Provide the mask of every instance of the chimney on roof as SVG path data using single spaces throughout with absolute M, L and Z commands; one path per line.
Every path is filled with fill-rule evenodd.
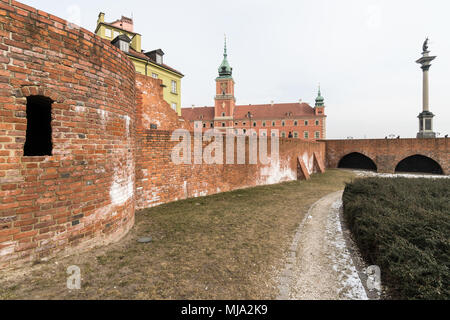
M 98 25 L 100 23 L 104 23 L 105 19 L 105 13 L 101 12 L 100 12 L 98 17 L 97 24 Z
M 299 99 L 299 104 L 303 103 L 302 102 L 302 99 Z
M 272 99 L 271 104 L 272 108 L 274 105 L 274 101 Z
M 192 105 L 192 109 L 194 109 L 195 105 L 193 103 Z

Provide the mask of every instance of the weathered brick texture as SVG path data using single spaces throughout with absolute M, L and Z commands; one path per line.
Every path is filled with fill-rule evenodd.
M 162 80 L 146 76 L 140 74 L 136 74 L 136 126 L 138 134 L 145 132 L 145 130 L 151 129 L 151 125 L 156 125 L 157 130 L 174 130 L 180 128 L 191 130 L 190 124 L 177 114 L 163 98 L 162 84 Z
M 348 154 L 355 152 L 363 154 L 371 159 L 377 166 L 378 172 L 389 173 L 393 173 L 398 163 L 409 156 L 418 155 L 422 155 L 430 158 L 438 162 L 446 175 L 450 174 L 449 138 L 439 138 L 435 139 L 376 139 L 354 140 L 326 140 L 326 165 L 330 168 L 336 168 L 343 157 Z
M 82 28 L 74 28 L 64 20 L 14 1 L 9 6 L 8 1 L 0 1 L 0 267 L 6 266 L 12 261 L 32 261 L 63 251 L 73 252 L 73 250 L 104 243 L 120 238 L 132 227 L 134 220 L 134 182 L 135 74 L 133 65 L 121 51 Z M 27 96 L 42 95 L 52 99 L 52 131 L 53 155 L 44 157 L 23 157 L 27 125 L 26 110 Z
M 177 200 L 229 191 L 236 189 L 268 184 L 272 184 L 297 179 L 297 158 L 300 157 L 304 162 L 309 174 L 321 170 L 314 163 L 314 152 L 323 160 L 325 147 L 324 143 L 308 142 L 297 139 L 280 139 L 279 148 L 279 162 L 272 161 L 267 166 L 259 161 L 255 164 L 249 164 L 249 142 L 247 137 L 245 143 L 245 164 L 237 164 L 237 142 L 234 143 L 234 164 L 226 164 L 226 157 L 227 151 L 225 138 L 224 141 L 223 164 L 204 164 L 200 165 L 192 164 L 186 164 L 178 165 L 172 162 L 171 156 L 173 148 L 179 143 L 171 140 L 171 131 L 147 130 L 144 134 L 137 137 L 136 182 L 136 205 L 137 209 L 150 207 Z M 191 141 L 192 163 L 194 163 L 194 137 L 191 132 Z M 268 156 L 271 157 L 271 141 L 268 137 Z M 209 143 L 202 142 L 203 152 Z

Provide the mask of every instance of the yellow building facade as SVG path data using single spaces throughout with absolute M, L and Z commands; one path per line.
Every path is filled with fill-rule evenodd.
M 120 47 L 128 56 L 134 64 L 137 73 L 162 80 L 164 100 L 181 116 L 181 81 L 184 76 L 182 73 L 166 65 L 163 60 L 164 52 L 160 49 L 148 52 L 144 52 L 141 45 L 142 35 L 133 31 L 133 20 L 129 18 L 125 17 L 110 23 L 105 23 L 105 13 L 100 13 L 97 21 L 97 25 L 95 33 L 102 38 L 111 41 L 115 40 L 118 36 L 125 35 L 129 40 L 129 45 L 125 45 Z M 125 37 L 123 42 L 128 42 Z

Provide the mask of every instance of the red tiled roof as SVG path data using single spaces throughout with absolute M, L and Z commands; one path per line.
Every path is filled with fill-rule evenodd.
M 181 109 L 182 113 L 182 117 L 189 121 L 212 121 L 214 120 L 215 112 L 214 107 L 198 107 L 194 108 L 183 108 Z
M 249 111 L 252 115 L 252 119 L 273 119 L 292 118 L 306 116 L 314 116 L 314 109 L 306 103 L 284 103 L 280 104 L 248 105 L 235 106 L 234 119 L 246 119 Z
M 252 119 L 280 119 L 301 117 L 308 116 L 315 116 L 314 108 L 305 103 L 284 103 L 282 104 L 278 104 L 270 105 L 272 104 L 256 105 L 241 105 L 235 107 L 234 116 L 234 120 L 246 120 L 249 111 L 252 115 Z M 183 117 L 191 121 L 200 120 L 201 115 L 205 121 L 214 120 L 214 107 L 198 107 L 196 108 L 182 108 L 182 113 Z
M 143 53 L 135 51 L 135 50 L 130 47 L 129 50 L 128 54 L 134 57 L 152 62 L 152 63 L 162 67 L 166 69 L 176 73 L 182 76 L 184 76 L 183 74 L 175 69 L 174 69 L 167 65 L 163 64 L 159 64 L 154 61 L 148 57 L 148 56 Z

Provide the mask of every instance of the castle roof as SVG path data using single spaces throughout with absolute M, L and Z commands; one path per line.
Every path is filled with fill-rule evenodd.
M 152 63 L 160 66 L 168 70 L 178 74 L 181 76 L 184 76 L 181 72 L 165 64 L 159 64 L 154 60 L 145 54 L 141 52 L 137 52 L 137 51 L 131 48 L 130 47 L 128 54 L 136 58 L 152 62 Z
M 249 111 L 252 115 L 252 119 L 268 120 L 277 119 L 299 118 L 306 117 L 311 117 L 315 116 L 314 108 L 312 108 L 308 103 L 284 103 L 280 104 L 242 105 L 235 107 L 233 120 L 246 120 Z M 197 107 L 195 108 L 182 108 L 182 116 L 189 121 L 213 121 L 215 116 L 214 107 Z

